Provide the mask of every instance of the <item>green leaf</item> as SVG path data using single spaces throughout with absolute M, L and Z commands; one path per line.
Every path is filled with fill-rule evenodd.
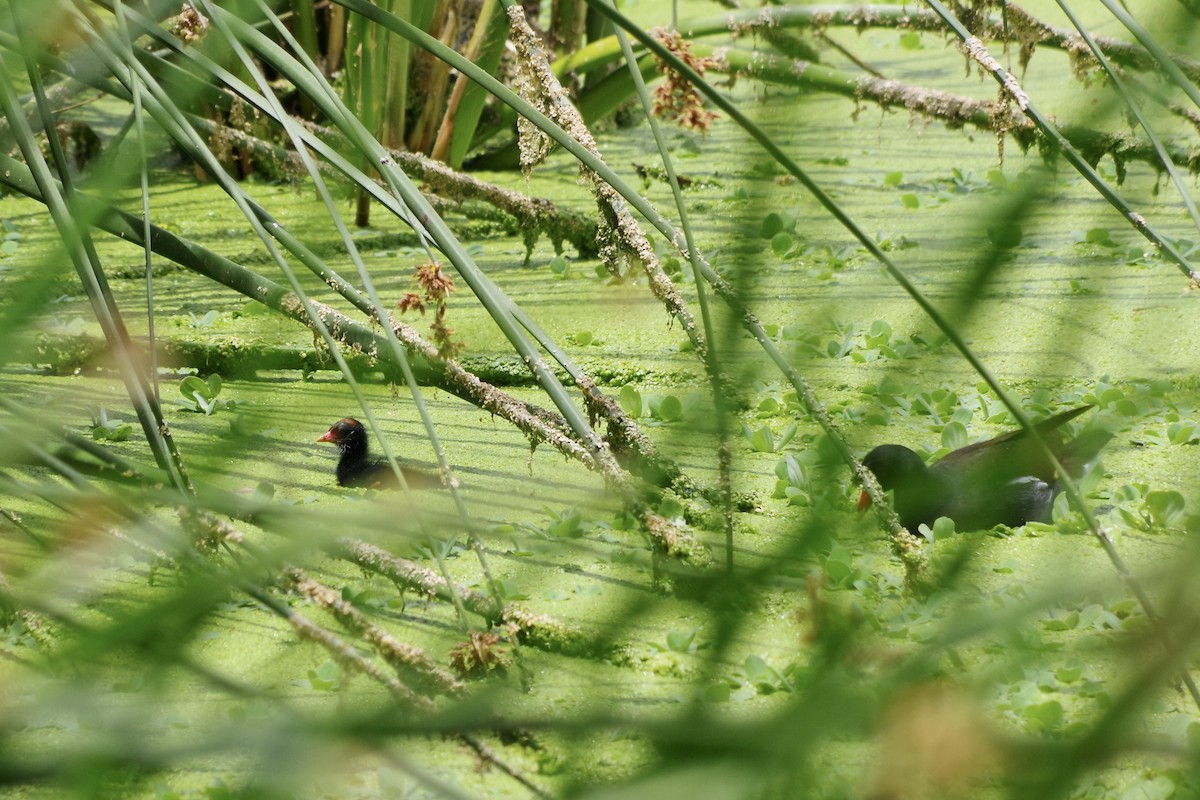
M 775 452 L 776 448 L 773 433 L 769 427 L 765 425 L 752 433 L 750 437 L 750 444 L 753 450 L 757 452 Z
M 770 245 L 773 252 L 778 256 L 784 256 L 791 250 L 795 243 L 794 239 L 789 233 L 781 232 L 771 238 Z
M 190 401 L 194 400 L 197 394 L 206 399 L 212 399 L 211 388 L 209 383 L 195 376 L 188 376 L 181 381 L 179 388 L 181 395 Z
M 805 477 L 802 467 L 792 454 L 787 454 L 777 462 L 774 471 L 778 479 L 785 484 L 793 486 L 802 486 L 805 482 Z
M 496 579 L 494 582 L 499 593 L 505 602 L 523 600 L 528 599 L 528 595 L 521 592 L 515 582 L 501 579 Z
M 1141 530 L 1146 528 L 1147 522 L 1140 515 L 1129 509 L 1122 507 L 1118 507 L 1117 511 L 1122 520 L 1128 527 Z
M 773 416 L 779 413 L 782 409 L 781 403 L 773 397 L 766 397 L 758 405 L 757 410 L 760 416 Z
M 272 312 L 269 306 L 254 300 L 250 300 L 243 304 L 236 314 L 242 316 L 270 316 Z
M 786 446 L 795 436 L 798 430 L 798 422 L 793 420 L 788 426 L 775 444 L 775 452 Z
M 956 450 L 965 446 L 968 442 L 968 436 L 966 428 L 961 422 L 955 421 L 951 421 L 943 427 L 941 438 L 942 446 L 950 450 Z
M 1076 665 L 1072 666 L 1065 666 L 1057 668 L 1054 674 L 1056 679 L 1063 684 L 1071 684 L 1077 682 L 1082 675 L 1082 667 Z
M 308 684 L 313 690 L 322 691 L 335 691 L 338 687 L 339 668 L 336 662 L 327 661 L 315 670 L 311 669 L 307 671 Z
M 197 317 L 189 311 L 191 319 L 191 326 L 197 328 L 210 327 L 219 316 L 219 312 L 215 310 L 211 310 L 201 317 Z
M 823 568 L 830 581 L 836 584 L 844 584 L 855 572 L 853 565 L 853 558 L 849 551 L 841 547 L 835 547 L 826 558 L 823 564 Z
M 896 186 L 900 185 L 903 179 L 903 172 L 899 171 L 888 172 L 884 177 L 884 184 L 888 186 Z
M 922 49 L 921 37 L 918 32 L 909 31 L 901 34 L 899 41 L 901 48 L 908 51 Z
M 681 401 L 674 395 L 667 395 L 661 401 L 655 410 L 655 416 L 659 419 L 665 422 L 674 422 L 680 420 L 683 415 L 683 407 Z
M 810 505 L 811 500 L 807 493 L 801 488 L 793 486 L 786 486 L 783 493 L 790 506 L 799 507 L 806 507 Z
M 546 531 L 552 538 L 578 538 L 583 534 L 582 515 L 578 510 L 570 510 L 555 519 L 547 526 Z
M 760 655 L 749 655 L 745 660 L 743 667 L 744 672 L 749 682 L 757 685 L 761 683 L 770 684 L 776 676 L 775 672 Z
M 1079 627 L 1080 615 L 1077 611 L 1072 611 L 1061 618 L 1053 618 L 1043 621 L 1043 626 L 1046 630 L 1053 631 L 1060 631 L 1073 630 Z
M 108 441 L 117 442 L 121 442 L 127 440 L 132 433 L 133 427 L 129 424 L 124 424 L 108 429 L 105 437 Z
M 952 519 L 945 517 L 938 517 L 935 521 L 931 531 L 932 537 L 932 541 L 940 541 L 952 537 L 956 532 L 955 524 Z
M 808 478 L 803 464 L 789 454 L 786 458 L 787 460 L 787 476 L 790 483 L 795 486 L 802 487 L 808 485 Z
M 1051 519 L 1056 523 L 1066 521 L 1071 517 L 1072 513 L 1069 498 L 1065 492 L 1056 496 L 1053 501 Z
M 550 260 L 549 265 L 551 272 L 559 279 L 564 279 L 568 277 L 569 273 L 569 263 L 566 258 L 560 255 L 556 255 Z
M 1184 512 L 1185 502 L 1184 498 L 1178 491 L 1152 491 L 1145 497 L 1145 506 L 1153 524 L 1159 527 L 1170 527 Z
M 900 199 L 902 204 L 905 208 L 912 209 L 917 209 L 920 205 L 920 201 L 916 194 L 912 193 L 904 193 Z
M 1168 427 L 1168 438 L 1171 443 L 1177 445 L 1182 445 L 1191 444 L 1196 438 L 1197 425 L 1193 422 L 1188 420 L 1170 423 Z
M 784 222 L 782 217 L 777 213 L 771 212 L 763 219 L 761 227 L 761 237 L 769 240 L 773 238 L 784 230 Z
M 1120 800 L 1167 800 L 1171 798 L 1180 796 L 1176 784 L 1168 775 L 1159 775 L 1143 778 L 1130 785 L 1120 797 Z
M 1090 604 L 1082 609 L 1079 613 L 1076 627 L 1083 629 L 1097 627 L 1096 623 L 1100 620 L 1101 614 L 1103 610 L 1101 606 L 1097 604 Z
M 686 632 L 672 631 L 667 634 L 667 645 L 669 650 L 680 653 L 688 653 L 697 633 L 698 629 L 693 629 Z
M 631 385 L 624 385 L 619 392 L 619 403 L 628 416 L 632 418 L 638 418 L 642 416 L 643 410 L 643 404 L 642 397 L 639 391 Z
M 1025 707 L 1021 710 L 1021 714 L 1033 729 L 1038 732 L 1047 732 L 1056 730 L 1062 725 L 1064 718 L 1064 711 L 1062 706 L 1058 701 L 1050 700 L 1042 703 Z
M 216 407 L 216 403 L 215 399 L 210 400 L 205 398 L 199 393 L 195 393 L 193 397 L 200 409 L 204 412 L 206 416 L 212 414 Z

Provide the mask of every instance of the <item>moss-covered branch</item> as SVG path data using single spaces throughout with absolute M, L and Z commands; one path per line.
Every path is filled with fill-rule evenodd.
M 491 597 L 459 585 L 451 586 L 446 579 L 434 571 L 360 540 L 341 538 L 334 543 L 334 553 L 361 567 L 429 597 L 448 601 L 456 594 L 466 610 L 481 617 L 490 624 L 507 626 L 518 641 L 540 649 L 570 655 L 591 657 L 597 655 L 597 646 L 574 627 L 547 615 L 536 614 L 513 602 L 499 608 Z

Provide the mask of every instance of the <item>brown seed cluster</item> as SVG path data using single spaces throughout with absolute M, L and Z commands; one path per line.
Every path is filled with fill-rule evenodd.
M 705 133 L 717 117 L 716 113 L 705 110 L 701 96 L 690 82 L 682 75 L 664 62 L 660 62 L 657 71 L 665 77 L 664 82 L 655 89 L 653 113 L 660 118 L 669 121 L 676 121 L 681 127 Z M 663 45 L 682 61 L 702 76 L 709 66 L 715 66 L 717 62 L 713 59 L 698 57 L 692 52 L 690 43 L 682 38 L 678 32 L 658 28 L 654 34 Z
M 449 296 L 455 289 L 455 285 L 450 275 L 442 271 L 440 265 L 431 261 L 417 266 L 414 271 L 413 279 L 414 287 L 420 291 L 408 291 L 396 305 L 401 313 L 415 310 L 424 315 L 428 304 L 435 308 L 434 320 L 431 325 L 431 331 L 440 356 L 447 359 L 452 358 L 462 349 L 463 343 L 453 341 L 454 330 L 445 322 Z
M 501 638 L 493 632 L 472 631 L 469 636 L 469 640 L 454 647 L 450 652 L 450 666 L 461 678 L 484 677 L 494 672 L 505 672 L 509 662 L 506 650 L 499 646 Z

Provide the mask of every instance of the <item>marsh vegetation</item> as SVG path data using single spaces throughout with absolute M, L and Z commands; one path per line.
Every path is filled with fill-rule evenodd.
M 1200 11 L 1192 1 L 927 5 L 721 7 L 718 3 L 482 2 L 61 2 L 0 4 L 5 149 L 0 156 L 0 655 L 0 795 L 18 797 L 342 797 L 1182 798 L 1199 796 L 1200 693 L 1194 686 L 1200 401 L 1193 336 L 1200 223 L 1192 198 L 1200 165 Z M 1048 521 L 960 531 L 949 518 L 905 530 L 860 458 L 878 443 L 904 443 L 928 460 L 1083 405 L 1064 434 L 1107 438 L 1099 463 L 1064 474 Z M 440 489 L 339 487 L 332 424 L 359 418 L 386 469 L 439 478 Z M 855 509 L 864 488 L 874 513 Z

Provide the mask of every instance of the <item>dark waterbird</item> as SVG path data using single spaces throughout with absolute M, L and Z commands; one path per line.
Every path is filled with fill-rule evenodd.
M 382 489 L 399 489 L 400 483 L 387 461 L 373 459 L 368 456 L 368 434 L 362 423 L 353 418 L 344 418 L 333 425 L 316 441 L 334 443 L 339 447 L 340 457 L 336 472 L 338 484 L 342 486 Z M 425 489 L 441 487 L 441 482 L 435 475 L 406 467 L 400 467 L 409 488 Z
M 902 445 L 888 444 L 873 448 L 862 462 L 873 473 L 884 490 L 893 492 L 893 503 L 902 525 L 915 532 L 922 523 L 931 527 L 936 519 L 944 516 L 954 520 L 957 531 L 980 530 L 1003 524 L 1013 528 L 1031 521 L 1049 522 L 1054 499 L 1060 489 L 1053 467 L 1032 438 L 1022 428 L 951 452 L 928 467 L 917 453 Z M 1112 436 L 1109 432 L 1095 428 L 1065 443 L 1058 428 L 1091 408 L 1090 404 L 1061 412 L 1033 426 L 1070 476 L 1078 477 Z M 865 491 L 858 502 L 861 511 L 871 504 Z

